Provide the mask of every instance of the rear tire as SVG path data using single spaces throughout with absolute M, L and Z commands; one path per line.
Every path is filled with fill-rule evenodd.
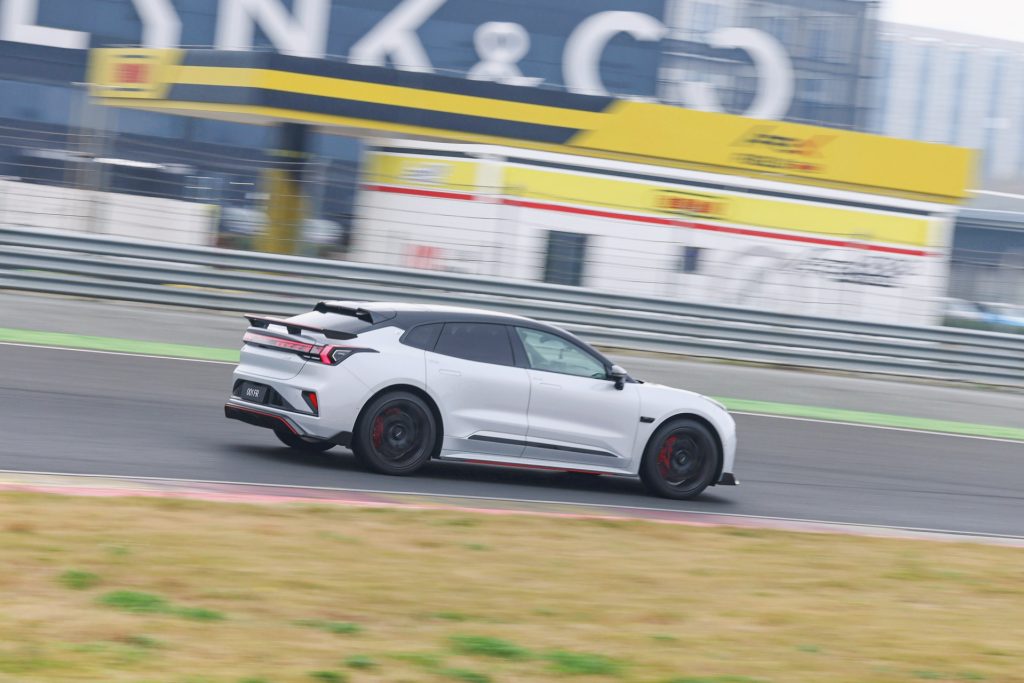
M 409 475 L 420 469 L 434 454 L 435 447 L 438 442 L 438 427 L 431 408 L 421 397 L 406 391 L 392 391 L 377 397 L 365 407 L 353 436 L 352 449 L 358 460 L 371 470 L 388 475 Z
M 275 429 L 274 433 L 280 441 L 294 450 L 305 453 L 321 453 L 333 448 L 334 444 L 328 441 L 301 437 L 289 431 Z
M 715 437 L 705 424 L 691 418 L 679 418 L 668 421 L 657 430 L 646 447 L 639 474 L 648 492 L 662 497 L 679 500 L 689 500 L 698 496 L 712 483 L 719 467 L 721 456 Z

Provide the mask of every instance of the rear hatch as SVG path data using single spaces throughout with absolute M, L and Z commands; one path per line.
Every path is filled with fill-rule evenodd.
M 273 379 L 285 380 L 295 377 L 308 362 L 316 360 L 320 351 L 326 346 L 353 339 L 361 332 L 372 328 L 372 323 L 354 316 L 335 312 L 312 311 L 285 319 L 265 316 L 247 315 L 250 325 L 244 336 L 244 344 L 241 351 L 239 369 L 248 374 Z

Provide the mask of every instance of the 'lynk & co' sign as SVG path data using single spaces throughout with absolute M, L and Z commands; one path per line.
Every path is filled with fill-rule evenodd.
M 577 0 L 561 3 L 539 0 L 494 3 L 481 0 L 117 0 L 0 0 L 0 40 L 78 50 L 118 44 L 152 47 L 210 46 L 228 50 L 273 49 L 286 54 L 309 57 L 343 56 L 355 62 L 417 71 L 464 74 L 469 78 L 521 85 L 563 87 L 573 92 L 650 98 L 656 96 L 661 42 L 669 31 L 663 22 L 666 0 Z M 773 36 L 750 28 L 726 28 L 710 32 L 705 39 L 712 48 L 745 51 L 758 73 L 757 94 L 745 115 L 768 119 L 784 118 L 792 99 L 793 75 L 788 54 Z M 705 83 L 677 83 L 682 100 L 695 109 L 722 110 L 713 86 Z

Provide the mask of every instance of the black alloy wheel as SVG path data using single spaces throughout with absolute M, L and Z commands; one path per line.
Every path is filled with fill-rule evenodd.
M 716 439 L 706 425 L 694 419 L 680 418 L 669 421 L 660 427 L 648 443 L 640 469 L 641 479 L 650 492 L 665 498 L 683 500 L 695 498 L 708 486 L 713 483 L 721 457 Z
M 420 396 L 404 391 L 398 391 L 385 394 L 372 401 L 363 412 L 356 430 L 353 446 L 353 450 L 359 460 L 372 470 L 385 474 L 400 475 L 411 474 L 420 468 L 433 456 L 438 439 L 438 429 L 431 409 Z

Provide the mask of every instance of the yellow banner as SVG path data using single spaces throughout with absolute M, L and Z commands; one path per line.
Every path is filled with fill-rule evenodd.
M 348 64 L 326 60 L 283 60 L 265 53 L 110 48 L 91 51 L 90 78 L 94 94 L 108 104 L 251 122 L 300 121 L 365 135 L 369 131 L 425 138 L 484 143 L 791 182 L 950 203 L 966 197 L 972 183 L 974 153 L 967 149 L 793 123 L 758 120 L 727 114 L 697 111 L 669 105 L 532 90 L 524 100 L 524 88 L 453 79 L 417 84 L 418 74 L 408 72 L 397 83 L 388 69 L 353 71 Z
M 506 192 L 517 197 L 544 202 L 565 203 L 607 211 L 669 215 L 696 220 L 720 221 L 738 225 L 843 238 L 857 241 L 914 246 L 929 246 L 930 221 L 925 217 L 881 213 L 853 208 L 806 203 L 753 195 L 738 195 L 710 192 L 699 188 L 675 187 L 634 180 L 573 174 L 569 172 L 510 166 L 505 171 Z
M 424 158 L 419 156 L 407 157 L 388 154 L 368 154 L 364 161 L 363 182 L 368 183 L 392 184 L 466 192 L 473 192 L 477 187 L 477 172 L 480 162 L 469 160 L 457 160 Z
M 647 103 L 619 100 L 611 106 L 603 123 L 580 133 L 568 142 L 571 146 L 664 159 L 668 158 L 705 167 L 795 177 L 832 184 L 902 191 L 939 197 L 966 197 L 974 162 L 974 153 L 967 149 L 793 123 L 755 120 L 733 115 L 698 111 Z

